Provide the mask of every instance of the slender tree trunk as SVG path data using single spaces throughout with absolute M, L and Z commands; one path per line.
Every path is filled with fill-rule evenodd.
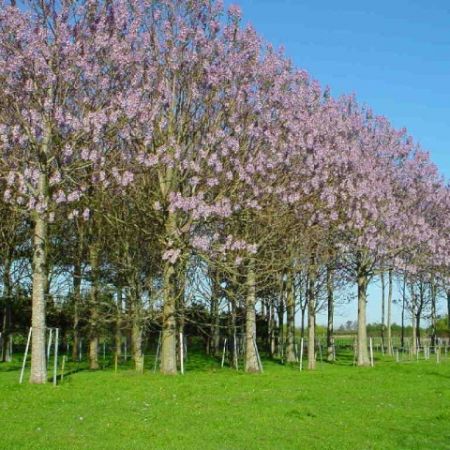
M 279 303 L 277 310 L 278 322 L 278 326 L 276 330 L 277 332 L 277 347 L 278 355 L 282 360 L 284 357 L 284 302 L 282 297 L 284 293 L 281 293 L 281 295 Z
M 212 281 L 213 285 L 212 288 L 211 305 L 210 309 L 211 323 L 211 342 L 209 355 L 210 354 L 217 357 L 220 353 L 220 317 L 219 313 L 220 291 L 221 291 L 220 284 L 220 279 L 217 273 L 212 274 Z
M 286 299 L 287 321 L 287 337 L 286 360 L 289 363 L 293 363 L 297 361 L 295 349 L 295 291 L 294 284 L 293 275 L 292 271 L 288 271 L 287 274 L 286 287 L 287 295 Z
M 3 322 L 1 339 L 2 345 L 2 362 L 10 362 L 12 358 L 10 351 L 11 342 L 12 336 L 10 332 L 11 322 L 11 307 L 10 303 L 7 303 L 4 308 L 3 313 Z
M 307 306 L 308 303 L 307 300 L 301 305 L 301 338 L 304 338 L 305 336 L 305 321 Z
M 246 310 L 246 319 L 245 342 L 246 347 L 245 358 L 245 371 L 252 373 L 260 371 L 258 360 L 256 342 L 256 311 L 255 307 L 256 303 L 256 278 L 253 259 L 248 264 L 247 281 L 247 291 L 245 308 Z
M 89 340 L 89 367 L 91 370 L 95 370 L 99 369 L 98 356 L 98 348 L 99 344 L 98 327 L 99 315 L 98 311 L 99 291 L 99 248 L 97 243 L 91 243 L 89 250 L 89 258 L 91 273 L 90 302 Z
M 114 344 L 115 352 L 115 356 L 118 362 L 122 354 L 122 306 L 122 288 L 118 288 L 117 293 L 116 317 L 115 323 Z
M 176 279 L 175 281 L 176 274 L 174 265 L 168 261 L 164 262 L 164 283 L 163 292 L 164 296 L 163 317 L 162 343 L 161 348 L 161 372 L 164 374 L 177 374 L 176 343 Z
M 363 269 L 359 271 L 358 278 L 358 326 L 357 349 L 357 357 L 358 355 L 357 364 L 359 366 L 369 366 L 370 364 L 368 349 L 366 318 L 367 293 L 368 279 L 367 275 Z
M 416 328 L 417 322 L 417 318 L 414 312 L 413 311 L 412 320 L 412 344 L 411 342 L 412 353 L 415 354 L 417 353 L 417 326 Z
M 131 350 L 136 372 L 143 373 L 144 369 L 144 357 L 142 348 L 143 338 L 143 330 L 142 315 L 139 290 L 136 286 L 132 286 L 130 290 L 131 324 Z M 131 280 L 134 285 L 136 280 Z
M 3 288 L 3 296 L 5 303 L 3 314 L 2 339 L 2 362 L 10 362 L 12 358 L 10 351 L 11 343 L 12 335 L 11 337 L 12 315 L 12 304 L 11 273 L 11 265 L 10 258 L 6 257 L 4 263 Z
M 308 308 L 308 369 L 313 371 L 316 367 L 315 342 L 315 325 L 316 303 L 315 286 L 316 274 L 316 270 L 314 266 L 314 261 L 309 269 L 308 278 L 307 298 Z
M 237 371 L 238 367 L 238 352 L 237 345 L 238 347 L 237 338 L 237 316 L 236 299 L 232 297 L 229 302 L 230 308 L 230 325 L 229 336 L 230 338 L 229 347 L 231 347 L 230 356 L 230 363 Z
M 385 304 L 386 296 L 385 273 L 383 269 L 380 274 L 381 284 L 381 289 L 382 287 L 381 294 L 382 292 L 381 307 L 381 339 L 382 345 L 384 348 L 385 344 Z
M 73 304 L 74 308 L 73 313 L 73 331 L 72 354 L 72 361 L 78 361 L 79 343 L 79 310 L 81 299 L 81 260 L 76 261 L 74 268 L 73 283 Z
M 33 261 L 32 292 L 32 331 L 31 368 L 30 383 L 39 384 L 43 384 L 47 382 L 46 348 L 46 303 L 45 292 L 46 294 L 48 271 L 47 260 L 48 221 L 46 212 L 34 212 Z M 38 191 L 46 203 L 48 202 L 48 193 L 46 168 L 41 168 L 38 184 Z M 48 143 L 48 137 L 44 145 L 44 153 L 47 153 Z
M 388 354 L 392 356 L 392 311 L 393 289 L 393 273 L 392 269 L 389 269 L 388 274 L 388 296 L 387 327 L 387 334 Z
M 405 319 L 406 299 L 406 274 L 404 274 L 403 280 L 402 301 L 401 325 L 401 346 L 402 350 L 404 348 L 405 328 Z
M 327 359 L 330 363 L 335 360 L 334 343 L 334 329 L 333 325 L 334 317 L 334 291 L 333 274 L 333 270 L 331 266 L 327 266 L 327 277 L 326 281 L 327 293 Z
M 143 333 L 142 326 L 140 322 L 139 317 L 133 316 L 131 335 L 131 341 L 133 358 L 135 366 L 135 371 L 139 373 L 143 373 L 144 369 L 144 357 L 142 349 L 142 341 Z
M 421 335 L 420 331 L 421 319 L 421 308 L 419 308 L 417 312 L 416 319 L 416 341 L 419 346 L 421 345 Z M 417 351 L 416 349 L 415 353 Z
M 432 275 L 430 284 L 431 304 L 431 346 L 435 349 L 437 342 L 437 324 L 436 309 L 436 305 L 437 289 L 435 280 L 434 275 Z
M 450 289 L 448 289 L 447 292 L 447 327 L 450 332 Z
M 274 357 L 276 353 L 276 331 L 275 310 L 275 306 L 273 301 L 271 301 L 269 307 L 270 314 L 269 329 L 270 350 L 270 354 L 273 358 Z

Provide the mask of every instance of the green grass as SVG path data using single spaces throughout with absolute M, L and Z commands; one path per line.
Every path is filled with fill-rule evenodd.
M 405 362 L 398 364 L 387 359 L 377 363 L 375 368 L 358 369 L 342 359 L 339 365 L 320 364 L 316 372 L 300 372 L 296 369 L 265 360 L 265 372 L 260 375 L 248 375 L 228 369 L 220 369 L 219 364 L 196 355 L 190 359 L 185 376 L 164 377 L 149 370 L 142 377 L 122 368 L 116 375 L 112 369 L 95 372 L 80 370 L 66 377 L 59 386 L 18 385 L 18 362 L 0 365 L 0 448 L 5 449 L 229 449 L 434 449 L 450 449 L 450 360 L 437 364 L 433 361 Z

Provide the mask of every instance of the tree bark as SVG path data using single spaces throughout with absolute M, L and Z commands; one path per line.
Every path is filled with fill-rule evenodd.
M 115 321 L 114 344 L 114 349 L 115 357 L 118 362 L 122 354 L 122 289 L 120 286 L 117 290 L 116 318 Z
M 447 292 L 447 327 L 450 332 L 450 289 L 448 289 Z
M 332 363 L 335 359 L 334 345 L 334 329 L 333 325 L 334 313 L 334 297 L 333 274 L 333 269 L 329 266 L 327 266 L 327 278 L 326 282 L 327 290 L 327 360 Z
M 212 290 L 210 310 L 211 322 L 211 341 L 209 354 L 217 357 L 220 353 L 220 321 L 219 308 L 221 288 L 220 285 L 220 278 L 216 272 L 212 276 Z
M 143 332 L 142 327 L 138 318 L 134 314 L 133 317 L 132 326 L 131 339 L 132 351 L 135 368 L 136 373 L 144 373 L 144 357 L 142 349 L 142 342 Z
M 245 308 L 246 310 L 246 319 L 245 342 L 246 347 L 245 358 L 245 371 L 251 373 L 260 372 L 257 353 L 256 342 L 256 312 L 255 308 L 256 300 L 256 278 L 253 259 L 249 263 L 247 275 L 247 291 Z
M 388 301 L 387 308 L 388 306 L 387 317 L 387 337 L 388 351 L 388 355 L 392 355 L 392 311 L 393 289 L 393 273 L 392 269 L 389 269 L 388 274 Z
M 229 347 L 231 347 L 230 358 L 230 363 L 237 371 L 238 367 L 237 334 L 237 319 L 236 302 L 236 298 L 231 298 L 229 302 L 230 308 L 230 315 L 229 313 L 230 321 L 230 325 L 229 336 L 230 340 L 229 343 Z
M 286 292 L 287 296 L 286 299 L 287 321 L 287 337 L 286 360 L 289 363 L 293 363 L 297 361 L 295 349 L 295 287 L 293 277 L 293 273 L 290 269 L 287 273 L 286 288 Z
M 45 295 L 47 287 L 48 278 L 47 255 L 48 225 L 47 212 L 34 212 L 33 261 L 32 292 L 32 346 L 30 383 L 37 384 L 44 384 L 47 380 L 46 345 L 46 299 Z M 48 203 L 48 184 L 46 168 L 41 168 L 38 183 L 38 192 L 45 203 Z M 47 137 L 43 152 L 47 154 L 48 141 Z
M 142 315 L 139 289 L 135 286 L 130 288 L 131 328 L 131 349 L 136 373 L 143 373 L 144 369 L 144 357 L 142 348 L 143 336 L 143 330 Z M 135 284 L 136 284 L 136 280 L 130 280 Z
M 163 290 L 164 299 L 163 314 L 162 340 L 161 349 L 161 364 L 160 371 L 164 374 L 177 374 L 176 343 L 177 343 L 176 336 L 176 282 L 175 280 L 176 274 L 174 265 L 169 261 L 165 261 L 164 266 L 163 281 L 164 285 Z
M 10 350 L 12 335 L 11 337 L 12 316 L 12 304 L 11 273 L 10 274 L 11 266 L 11 262 L 9 257 L 6 257 L 4 263 L 3 288 L 3 297 L 5 302 L 3 319 L 2 334 L 2 362 L 10 362 L 12 359 L 12 355 L 10 354 Z
M 403 280 L 402 301 L 401 325 L 401 346 L 402 350 L 404 348 L 405 328 L 405 319 L 406 299 L 406 274 L 404 274 Z
M 385 345 L 385 304 L 386 296 L 385 273 L 382 269 L 380 275 L 382 292 L 381 307 L 381 341 L 383 348 Z
M 358 275 L 358 325 L 357 348 L 357 366 L 370 366 L 370 361 L 368 351 L 367 331 L 366 322 L 366 314 L 367 294 L 368 278 L 363 268 L 360 269 Z
M 73 303 L 74 307 L 73 316 L 73 331 L 72 354 L 72 361 L 78 361 L 79 355 L 79 310 L 81 299 L 81 261 L 76 261 L 74 266 L 73 285 Z
M 269 308 L 269 317 L 270 315 L 269 322 L 269 345 L 270 353 L 271 357 L 274 357 L 276 353 L 276 331 L 275 310 L 275 306 L 273 301 L 270 301 Z
M 283 291 L 281 294 L 279 304 L 277 309 L 278 321 L 278 325 L 276 329 L 277 337 L 276 335 L 277 345 L 277 349 L 278 355 L 282 360 L 284 357 L 284 310 Z
M 435 349 L 437 342 L 437 327 L 436 306 L 437 288 L 435 279 L 433 274 L 430 281 L 431 307 L 431 346 Z
M 309 268 L 308 279 L 307 297 L 308 309 L 308 370 L 315 370 L 316 366 L 315 343 L 315 325 L 316 303 L 315 287 L 316 275 L 316 270 L 314 266 L 314 260 Z
M 99 249 L 98 244 L 94 242 L 90 245 L 89 252 L 89 258 L 91 273 L 90 302 L 89 340 L 89 367 L 91 370 L 95 370 L 99 369 L 98 356 L 98 347 L 99 343 L 98 328 L 98 323 L 99 317 L 98 313 L 99 291 Z

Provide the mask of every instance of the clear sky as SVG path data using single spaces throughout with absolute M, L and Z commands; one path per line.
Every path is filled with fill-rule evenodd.
M 299 67 L 305 69 L 324 86 L 328 85 L 335 96 L 345 93 L 355 93 L 360 102 L 371 106 L 375 113 L 385 115 L 395 127 L 406 127 L 411 135 L 430 153 L 432 159 L 446 177 L 450 179 L 450 0 L 240 0 L 230 1 L 225 4 L 235 3 L 242 8 L 244 22 L 252 24 L 261 35 L 277 47 L 284 46 L 286 55 Z M 379 291 L 374 285 L 369 292 L 368 321 L 380 321 Z M 356 318 L 356 305 L 338 309 L 337 323 Z M 401 311 L 394 307 L 394 319 L 399 323 Z M 396 291 L 395 298 L 400 298 Z
M 244 22 L 251 23 L 265 38 L 276 46 L 283 46 L 287 55 L 300 67 L 305 69 L 323 85 L 329 85 L 333 94 L 355 93 L 361 102 L 371 106 L 377 114 L 385 115 L 396 127 L 406 127 L 414 138 L 427 150 L 446 176 L 450 178 L 450 0 L 237 0 L 232 2 L 227 0 L 226 4 L 234 3 L 242 7 Z

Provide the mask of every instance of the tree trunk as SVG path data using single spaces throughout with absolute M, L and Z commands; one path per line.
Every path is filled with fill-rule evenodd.
M 436 282 L 433 274 L 430 281 L 431 307 L 431 346 L 435 349 L 437 342 L 437 326 L 436 307 L 436 303 L 437 291 Z
M 237 299 L 233 298 L 229 300 L 230 312 L 229 316 L 230 318 L 229 343 L 229 347 L 231 347 L 230 358 L 230 363 L 237 371 L 238 367 L 237 334 L 237 317 L 236 304 L 236 300 Z
M 163 316 L 162 342 L 161 349 L 161 366 L 160 371 L 164 374 L 177 374 L 176 344 L 177 343 L 176 336 L 176 282 L 175 280 L 176 274 L 174 265 L 169 262 L 171 261 L 165 261 L 164 266 L 164 281 L 163 293 L 164 297 Z
M 31 368 L 30 383 L 39 384 L 44 384 L 47 380 L 46 345 L 46 300 L 45 295 L 48 281 L 47 252 L 48 227 L 47 216 L 47 212 L 34 212 L 33 263 L 32 290 L 32 331 Z M 41 170 L 38 183 L 38 192 L 46 201 L 48 199 L 46 170 Z
M 269 322 L 269 348 L 271 357 L 274 357 L 276 353 L 276 331 L 275 310 L 275 306 L 273 301 L 270 301 L 269 308 L 269 313 L 270 317 Z
M 316 304 L 315 287 L 315 283 L 316 275 L 314 267 L 310 267 L 308 277 L 307 299 L 308 307 L 308 369 L 313 370 L 316 368 L 315 341 L 315 324 Z
M 221 289 L 220 284 L 220 279 L 217 273 L 214 273 L 212 277 L 212 284 L 213 282 L 212 290 L 210 310 L 211 322 L 211 342 L 209 352 L 210 355 L 217 356 L 220 354 L 220 323 L 219 306 Z
M 259 372 L 260 370 L 257 353 L 256 340 L 256 312 L 255 308 L 256 300 L 256 278 L 254 266 L 254 262 L 253 260 L 249 262 L 247 277 L 247 291 L 245 308 L 246 310 L 246 319 L 245 342 L 246 347 L 245 358 L 245 371 L 252 373 Z
M 114 349 L 115 357 L 118 362 L 122 354 L 122 313 L 122 289 L 120 286 L 117 291 L 116 317 L 115 322 L 114 345 Z
M 176 299 L 177 295 L 177 276 L 175 262 L 173 263 L 169 260 L 165 260 L 163 270 L 163 319 L 162 330 L 161 359 L 160 372 L 164 374 L 171 375 L 177 374 L 177 339 L 176 335 L 177 325 L 176 315 L 177 311 L 176 307 L 177 303 Z M 176 216 L 169 211 L 165 227 L 167 240 L 169 249 L 173 242 L 176 242 L 177 233 Z
M 276 338 L 277 340 L 277 346 L 278 356 L 282 359 L 284 359 L 284 304 L 282 296 L 282 292 L 281 295 L 279 303 L 277 310 L 278 320 L 278 326 L 276 330 L 277 334 Z
M 367 295 L 368 277 L 363 269 L 359 271 L 358 278 L 358 325 L 357 348 L 357 366 L 370 366 L 370 361 L 368 351 L 367 331 L 366 322 L 366 313 Z
M 327 290 L 327 359 L 330 363 L 335 360 L 334 343 L 334 331 L 333 327 L 334 311 L 334 297 L 333 274 L 333 269 L 329 266 L 327 266 L 327 278 L 326 282 Z
M 402 350 L 404 348 L 405 328 L 405 319 L 406 299 L 406 273 L 403 278 L 402 302 L 401 325 L 401 346 Z
M 421 335 L 420 331 L 421 319 L 421 308 L 419 308 L 416 315 L 416 338 L 415 342 L 416 346 L 415 347 L 417 347 L 418 344 L 419 348 L 421 344 Z M 417 351 L 417 348 L 416 348 L 415 348 L 414 353 L 418 352 Z
M 287 321 L 287 337 L 286 360 L 289 363 L 293 363 L 297 361 L 295 349 L 295 289 L 292 271 L 288 271 L 287 274 L 286 287 L 287 295 L 286 299 Z
M 392 355 L 392 311 L 393 289 L 393 273 L 392 269 L 389 269 L 388 274 L 388 296 L 387 327 L 387 337 L 388 351 L 388 355 Z
M 381 303 L 381 342 L 384 349 L 385 343 L 385 299 L 386 295 L 385 277 L 385 273 L 383 269 L 380 274 L 381 284 L 382 291 L 381 289 L 382 296 Z
M 141 307 L 140 300 L 140 292 L 136 285 L 130 288 L 130 292 L 131 334 L 131 349 L 136 373 L 143 373 L 144 369 L 144 357 L 142 348 L 143 336 L 143 328 Z M 132 284 L 136 284 L 136 280 L 130 280 Z
M 12 335 L 11 337 L 12 318 L 11 316 L 12 314 L 12 300 L 11 277 L 10 271 L 11 269 L 11 263 L 9 258 L 5 258 L 4 264 L 3 285 L 3 296 L 5 304 L 4 309 L 2 332 L 2 362 L 9 362 L 13 359 L 10 351 Z
M 74 307 L 73 316 L 73 331 L 72 354 L 72 361 L 78 361 L 79 357 L 79 328 L 79 310 L 81 299 L 81 261 L 77 261 L 74 266 L 73 285 L 73 303 Z
M 98 347 L 99 343 L 98 330 L 98 323 L 99 317 L 98 313 L 99 289 L 99 248 L 97 243 L 92 243 L 89 249 L 89 258 L 91 273 L 90 302 L 89 340 L 89 367 L 91 370 L 95 370 L 99 369 L 98 356 Z
M 144 373 L 144 357 L 142 349 L 142 339 L 143 333 L 142 326 L 140 322 L 139 318 L 134 315 L 133 316 L 131 336 L 132 353 L 135 366 L 135 371 L 138 373 Z
M 307 303 L 307 299 L 301 306 L 301 338 L 304 338 L 305 336 L 305 319 L 307 307 L 308 301 Z
M 450 289 L 448 289 L 447 292 L 447 327 L 450 332 Z

